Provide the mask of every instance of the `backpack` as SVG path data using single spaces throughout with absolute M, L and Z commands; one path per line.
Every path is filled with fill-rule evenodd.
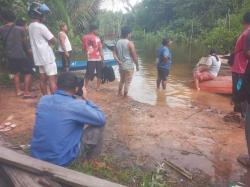
M 112 66 L 105 66 L 102 71 L 102 82 L 103 84 L 109 82 L 113 82 L 115 79 L 115 74 L 113 69 Z

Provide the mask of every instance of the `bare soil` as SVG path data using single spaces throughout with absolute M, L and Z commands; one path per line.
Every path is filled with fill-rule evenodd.
M 217 186 L 229 186 L 230 183 L 240 181 L 250 187 L 250 172 L 237 163 L 236 158 L 241 154 L 247 152 L 245 142 L 244 128 L 242 127 L 242 123 L 226 121 L 222 119 L 227 113 L 202 106 L 194 105 L 189 108 L 171 108 L 164 106 L 153 106 L 137 102 L 129 98 L 124 98 L 116 96 L 116 91 L 117 83 L 103 85 L 102 91 L 98 92 L 93 89 L 89 89 L 89 97 L 102 108 L 106 115 L 108 121 L 106 125 L 105 133 L 103 154 L 109 154 L 119 161 L 118 165 L 125 168 L 134 166 L 142 168 L 146 170 L 153 170 L 156 164 L 161 162 L 166 158 L 175 164 L 192 172 L 198 178 L 205 175 L 208 183 Z M 25 145 L 29 144 L 32 132 L 35 116 L 35 109 L 38 99 L 34 100 L 24 100 L 15 96 L 13 88 L 0 88 L 0 124 L 9 121 L 16 124 L 16 128 L 8 132 L 4 133 L 5 137 L 15 145 Z

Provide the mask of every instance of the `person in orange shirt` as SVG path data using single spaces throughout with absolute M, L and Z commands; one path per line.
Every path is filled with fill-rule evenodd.
M 87 55 L 87 61 L 88 59 L 87 66 L 87 70 L 85 78 L 85 85 L 87 89 L 89 81 L 93 81 L 93 80 L 96 75 L 97 79 L 97 91 L 99 91 L 101 83 L 102 72 L 104 56 L 103 58 L 103 52 L 101 39 L 99 38 L 97 34 L 98 28 L 96 25 L 90 25 L 90 32 L 81 38 L 83 50 Z

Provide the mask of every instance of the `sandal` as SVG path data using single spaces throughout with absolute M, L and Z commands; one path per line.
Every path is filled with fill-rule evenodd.
M 18 96 L 18 97 L 23 95 L 25 93 L 21 91 L 19 91 L 19 93 L 18 91 L 16 95 Z
M 34 99 L 38 96 L 35 95 L 23 95 L 23 99 Z
M 250 160 L 248 155 L 242 155 L 238 157 L 237 160 L 238 162 L 247 168 L 250 168 Z

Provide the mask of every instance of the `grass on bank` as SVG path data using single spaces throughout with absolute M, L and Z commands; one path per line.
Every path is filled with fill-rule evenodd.
M 80 161 L 80 160 L 74 163 L 70 168 L 71 169 L 90 175 L 105 179 L 114 182 L 129 186 L 135 187 L 139 186 L 144 187 L 153 187 L 151 184 L 151 180 L 152 176 L 151 172 L 145 172 L 140 169 L 135 167 L 131 168 L 121 168 L 116 166 L 115 161 L 112 157 L 106 155 L 102 155 L 99 159 L 95 160 L 85 161 Z

